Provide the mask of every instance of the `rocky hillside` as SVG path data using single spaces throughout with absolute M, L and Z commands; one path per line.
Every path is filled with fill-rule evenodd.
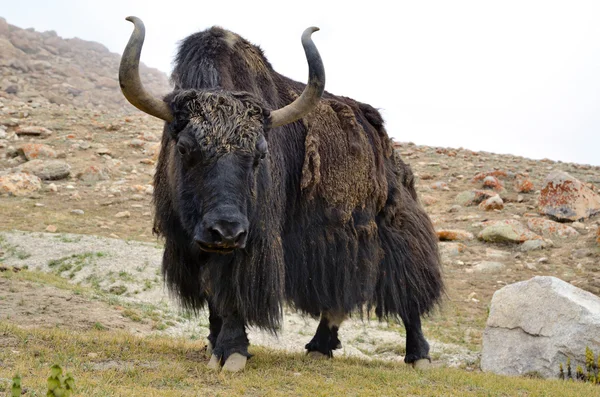
M 120 91 L 117 77 L 120 55 L 110 52 L 106 47 L 99 43 L 82 40 L 78 38 L 64 39 L 60 37 L 53 31 L 37 32 L 33 29 L 22 29 L 10 24 L 4 19 L 0 17 L 0 98 L 18 99 L 23 102 L 39 104 L 48 103 L 62 105 L 72 105 L 78 108 L 130 112 L 135 110 L 124 98 Z M 160 96 L 170 91 L 167 75 L 159 70 L 141 65 L 140 69 L 143 83 L 149 91 Z

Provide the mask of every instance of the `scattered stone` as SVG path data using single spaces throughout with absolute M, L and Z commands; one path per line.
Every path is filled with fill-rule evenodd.
M 577 230 L 585 230 L 585 225 L 583 223 L 579 222 L 573 222 L 571 225 L 571 227 Z
M 80 209 L 73 209 L 75 210 L 71 210 L 70 213 L 76 215 L 84 215 L 84 211 Z
M 533 231 L 545 236 L 565 238 L 576 237 L 580 234 L 574 228 L 563 224 L 546 219 L 538 218 L 530 218 L 527 223 L 528 227 Z
M 483 187 L 487 189 L 491 189 L 497 191 L 503 190 L 503 186 L 499 179 L 494 176 L 490 175 L 486 176 L 483 180 Z
M 438 246 L 440 251 L 440 255 L 444 257 L 451 257 L 459 255 L 461 253 L 465 252 L 466 248 L 465 244 L 460 243 L 448 242 L 441 242 Z
M 44 127 L 34 126 L 25 126 L 16 128 L 15 133 L 20 136 L 34 136 L 44 138 L 48 137 L 52 135 L 52 131 Z
M 479 204 L 479 208 L 480 208 L 486 211 L 501 210 L 504 208 L 504 203 L 502 199 L 501 199 L 499 195 L 495 195 L 495 196 L 489 198 Z
M 486 257 L 492 259 L 503 260 L 507 259 L 511 256 L 510 252 L 503 251 L 490 248 L 486 248 L 485 253 L 486 251 Z
M 467 231 L 461 230 L 441 229 L 436 231 L 437 234 L 440 241 L 457 241 L 457 240 L 461 241 L 474 240 L 474 235 Z
M 44 144 L 31 143 L 27 143 L 20 146 L 19 151 L 23 153 L 23 154 L 27 160 L 42 159 L 53 159 L 57 157 L 57 152 L 53 148 L 49 146 Z
M 452 205 L 448 210 L 449 213 L 455 213 L 460 211 L 462 207 L 461 205 L 455 204 L 456 205 Z
M 17 196 L 27 196 L 41 189 L 41 180 L 37 176 L 27 173 L 20 172 L 16 173 L 8 174 L 0 176 L 0 195 Z
M 516 192 L 521 193 L 530 193 L 534 191 L 535 189 L 533 183 L 528 179 L 524 177 L 517 177 L 515 181 L 514 187 Z
M 585 369 L 585 351 L 587 346 L 593 351 L 600 351 L 600 341 L 597 336 L 600 335 L 600 298 L 554 277 L 538 276 L 528 280 L 509 285 L 495 292 L 492 299 L 490 312 L 484 334 L 481 367 L 483 371 L 506 375 L 515 375 L 538 374 L 546 378 L 556 378 L 559 374 L 559 363 L 565 364 L 566 357 L 570 357 L 572 369 L 579 365 Z
M 552 246 L 545 240 L 538 239 L 534 240 L 528 240 L 523 243 L 520 247 L 521 252 L 527 252 L 531 251 L 544 249 L 548 247 L 548 246 Z
M 40 159 L 30 161 L 21 166 L 21 170 L 27 172 L 34 174 L 43 180 L 59 180 L 67 178 L 70 174 L 71 169 L 70 165 L 63 161 L 59 160 L 38 160 Z
M 494 171 L 482 172 L 477 174 L 472 180 L 473 183 L 478 182 L 484 180 L 486 177 L 491 176 L 498 178 L 513 178 L 515 177 L 514 173 L 502 170 L 492 170 Z
M 435 190 L 442 190 L 449 191 L 450 189 L 446 183 L 442 181 L 437 181 L 439 182 L 432 183 L 430 187 Z
M 48 225 L 45 230 L 47 232 L 51 233 L 55 233 L 57 231 L 57 227 L 54 225 Z
M 428 195 L 422 195 L 421 198 L 422 203 L 426 206 L 429 206 L 434 204 L 438 202 L 438 199 L 432 196 Z
M 101 147 L 103 148 L 99 148 L 96 150 L 96 154 L 101 155 L 111 155 L 111 150 L 105 147 Z
M 82 181 L 88 183 L 92 183 L 97 182 L 102 180 L 106 180 L 110 179 L 110 173 L 108 169 L 104 166 L 90 165 L 82 171 L 77 174 L 77 178 Z
M 566 172 L 558 171 L 554 171 L 547 176 L 539 199 L 539 208 L 540 212 L 562 221 L 576 221 L 588 218 L 595 214 L 600 213 L 600 196 L 581 182 Z
M 478 263 L 471 269 L 475 272 L 484 273 L 498 273 L 506 269 L 506 267 L 503 263 L 499 262 L 485 261 L 483 261 Z
M 465 191 L 458 194 L 455 199 L 455 203 L 462 206 L 472 206 L 480 204 L 483 201 L 487 199 L 496 195 L 497 194 L 490 191 L 480 190 L 473 191 Z
M 518 220 L 504 220 L 502 221 L 492 221 L 484 222 L 483 224 L 485 228 L 477 235 L 479 239 L 489 242 L 503 242 L 522 243 L 528 240 L 543 239 L 541 237 L 525 227 Z
M 118 212 L 115 216 L 115 218 L 129 218 L 131 215 L 129 211 L 121 211 L 123 212 Z
M 47 189 L 48 191 L 56 193 L 58 191 L 58 187 L 54 183 L 50 183 L 47 187 Z
M 133 148 L 142 148 L 145 146 L 146 142 L 140 139 L 133 139 L 129 142 L 129 146 Z

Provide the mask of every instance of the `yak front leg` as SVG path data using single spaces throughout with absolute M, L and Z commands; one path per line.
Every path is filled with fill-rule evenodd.
M 321 319 L 316 332 L 313 338 L 305 347 L 307 350 L 307 354 L 317 358 L 325 357 L 329 358 L 333 358 L 333 351 L 342 347 L 338 335 L 338 331 L 341 324 L 346 317 L 346 314 L 327 312 L 323 312 L 321 315 Z
M 243 370 L 250 355 L 248 352 L 249 341 L 245 329 L 245 323 L 241 317 L 234 313 L 222 317 L 222 322 L 221 329 L 216 340 L 208 366 L 213 369 L 218 369 L 221 365 L 224 371 L 235 372 Z
M 219 316 L 210 301 L 208 305 L 209 311 L 209 331 L 207 347 L 206 352 L 207 357 L 211 357 L 215 346 L 216 346 L 217 339 L 222 327 L 223 322 L 221 316 Z

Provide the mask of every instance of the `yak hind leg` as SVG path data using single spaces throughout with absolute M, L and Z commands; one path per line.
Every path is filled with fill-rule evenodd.
M 307 354 L 315 358 L 333 358 L 333 351 L 342 347 L 341 343 L 338 337 L 338 331 L 341 324 L 346 317 L 345 314 L 326 312 L 321 313 L 321 319 L 314 336 L 310 342 L 305 347 Z
M 221 317 L 222 322 L 220 331 L 216 339 L 208 366 L 209 368 L 217 370 L 221 367 L 224 371 L 231 372 L 235 372 L 242 371 L 245 367 L 247 360 L 251 355 L 248 352 L 249 341 L 245 329 L 245 323 L 239 315 L 235 314 L 231 314 Z
M 406 364 L 409 364 L 418 369 L 424 369 L 429 367 L 431 362 L 429 354 L 429 344 L 422 333 L 420 314 L 412 308 L 408 314 L 408 318 L 403 317 L 402 319 L 406 330 L 406 354 L 404 360 Z

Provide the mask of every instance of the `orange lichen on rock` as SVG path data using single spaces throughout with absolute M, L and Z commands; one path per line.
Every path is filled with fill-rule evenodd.
M 600 196 L 585 185 L 580 181 L 565 172 L 559 171 L 555 171 L 548 175 L 545 181 L 539 200 L 539 211 L 544 214 L 559 220 L 575 221 L 588 218 L 593 215 L 600 212 Z

